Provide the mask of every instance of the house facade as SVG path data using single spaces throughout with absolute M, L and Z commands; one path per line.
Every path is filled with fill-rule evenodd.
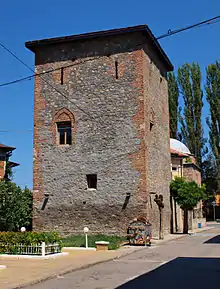
M 169 121 L 168 94 L 166 74 L 174 68 L 147 25 L 133 27 L 27 42 L 26 47 L 35 53 L 35 72 L 44 74 L 35 77 L 34 138 L 34 189 L 33 193 L 34 205 L 33 228 L 39 230 L 57 230 L 61 232 L 82 232 L 84 226 L 88 226 L 92 232 L 113 233 L 125 233 L 130 221 L 140 216 L 147 218 L 152 222 L 154 236 L 158 236 L 159 224 L 159 209 L 154 199 L 156 194 L 162 195 L 164 204 L 163 215 L 163 230 L 165 235 L 170 229 L 169 185 L 170 181 Z
M 176 177 L 183 177 L 187 181 L 195 181 L 201 187 L 201 170 L 197 164 L 195 157 L 191 153 L 187 147 L 181 142 L 175 139 L 170 139 L 171 166 L 171 178 L 173 179 Z M 189 212 L 188 217 L 188 225 L 190 230 L 198 228 L 198 223 L 201 223 L 202 226 L 205 226 L 206 220 L 203 216 L 202 202 L 201 200 L 193 210 Z M 183 210 L 172 200 L 172 216 L 173 222 L 171 230 L 174 232 L 182 232 L 183 228 L 183 222 L 184 218 L 183 214 Z
M 6 165 L 7 163 L 10 168 L 15 167 L 19 165 L 19 164 L 12 162 L 9 160 L 12 154 L 12 151 L 16 149 L 13 147 L 8 146 L 3 144 L 0 144 L 0 180 L 4 180 L 6 171 Z

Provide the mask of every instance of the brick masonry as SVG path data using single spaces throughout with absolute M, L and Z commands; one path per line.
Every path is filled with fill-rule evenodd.
M 4 178 L 5 174 L 5 161 L 0 161 L 0 180 Z
M 184 163 L 183 167 L 184 177 L 185 177 L 187 181 L 194 181 L 199 185 L 201 185 L 201 171 L 199 167 L 195 164 L 191 163 Z
M 82 232 L 84 226 L 88 226 L 92 232 L 113 233 L 125 234 L 128 223 L 134 218 L 140 216 L 147 217 L 152 222 L 154 236 L 158 236 L 159 220 L 159 211 L 154 201 L 154 193 L 163 194 L 165 204 L 164 213 L 164 232 L 168 233 L 170 224 L 169 193 L 170 171 L 168 96 L 165 66 L 140 31 L 126 35 L 114 36 L 45 46 L 44 49 L 36 49 L 36 73 L 51 69 L 74 64 L 74 66 L 64 69 L 64 85 L 60 83 L 60 70 L 43 76 L 44 80 L 39 77 L 35 77 L 34 139 L 34 206 L 33 229 L 38 230 L 57 230 L 61 232 Z M 71 146 L 58 146 L 56 138 L 56 122 L 59 117 L 70 120 L 72 124 L 73 142 Z M 97 190 L 87 190 L 86 174 L 98 174 Z M 115 60 L 118 61 L 119 79 L 115 78 Z M 48 193 L 48 202 L 44 210 L 40 209 Z M 53 89 L 50 84 L 70 99 L 70 101 Z

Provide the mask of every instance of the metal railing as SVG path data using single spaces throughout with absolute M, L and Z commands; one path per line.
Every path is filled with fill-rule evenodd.
M 60 253 L 61 251 L 61 246 L 58 244 L 45 244 L 45 242 L 43 242 L 40 244 L 27 245 L 19 244 L 14 245 L 10 244 L 1 244 L 0 242 L 0 254 L 20 255 L 35 255 L 44 256 L 52 254 Z

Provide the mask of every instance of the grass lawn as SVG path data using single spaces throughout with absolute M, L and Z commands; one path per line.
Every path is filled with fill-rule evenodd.
M 99 234 L 97 235 L 88 235 L 88 246 L 91 247 L 95 247 L 95 242 L 98 241 L 108 241 L 109 243 L 109 248 L 110 250 L 114 250 L 120 247 L 121 244 L 126 241 L 126 238 L 125 237 L 115 236 L 110 236 Z M 85 235 L 70 235 L 72 236 L 64 237 L 62 240 L 64 248 L 65 247 L 85 247 Z

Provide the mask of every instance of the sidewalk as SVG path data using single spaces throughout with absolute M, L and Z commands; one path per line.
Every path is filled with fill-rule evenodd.
M 44 280 L 59 276 L 73 271 L 89 267 L 89 266 L 104 262 L 111 260 L 115 258 L 119 258 L 125 255 L 130 254 L 135 251 L 143 249 L 142 247 L 125 247 L 119 250 L 99 251 L 69 250 L 69 255 L 57 257 L 52 259 L 15 259 L 7 259 L 3 257 L 0 257 L 0 263 L 8 268 L 0 270 L 0 288 L 2 289 L 21 288 L 31 284 L 40 282 Z
M 89 267 L 96 264 L 104 262 L 124 256 L 132 253 L 139 250 L 145 250 L 149 249 L 145 247 L 125 246 L 118 250 L 104 251 L 97 251 L 73 250 L 64 250 L 69 252 L 69 255 L 50 259 L 38 260 L 40 259 L 5 259 L 4 257 L 0 257 L 0 264 L 8 266 L 6 267 L 8 268 L 0 270 L 0 288 L 3 289 L 22 288 L 28 285 L 41 282 L 41 281 L 55 277 L 61 276 L 67 273 Z M 182 238 L 186 235 L 176 234 L 178 235 L 167 235 L 164 240 L 153 240 L 152 246 L 157 246 L 165 242 L 176 239 Z M 195 230 L 200 232 L 200 231 L 211 229 L 211 227 Z

